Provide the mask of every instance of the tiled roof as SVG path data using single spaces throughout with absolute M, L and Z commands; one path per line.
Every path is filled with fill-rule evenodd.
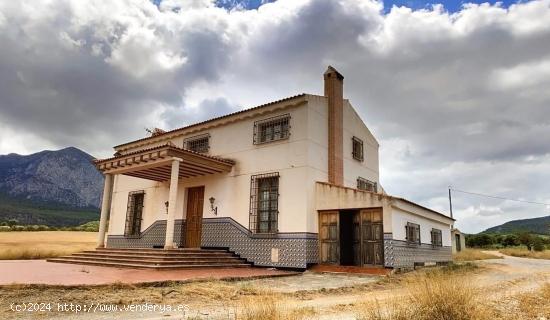
M 205 158 L 221 162 L 232 165 L 236 163 L 232 160 L 226 159 L 218 157 L 212 156 L 207 155 L 189 150 L 184 149 L 174 146 L 171 144 L 167 144 L 145 149 L 143 149 L 129 153 L 109 158 L 103 159 L 95 159 L 93 163 L 97 164 L 114 160 L 118 158 L 130 156 L 146 152 L 153 151 L 166 148 L 169 149 L 185 153 L 189 153 L 195 155 Z
M 274 101 L 254 107 L 227 114 L 225 115 L 213 118 L 200 122 L 161 133 L 157 135 L 136 140 L 118 145 L 113 148 L 123 147 L 124 146 L 138 142 L 144 141 L 150 139 L 161 137 L 168 134 L 187 129 L 221 119 L 232 116 L 252 111 L 279 103 L 295 99 L 304 97 L 307 95 L 304 93 L 278 100 Z

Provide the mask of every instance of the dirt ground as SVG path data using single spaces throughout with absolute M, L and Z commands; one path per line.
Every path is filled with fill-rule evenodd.
M 0 288 L 1 318 L 34 319 L 82 319 L 86 320 L 113 319 L 232 319 L 235 311 L 244 299 L 268 293 L 277 297 L 278 305 L 288 309 L 305 310 L 308 319 L 338 319 L 342 320 L 355 319 L 354 306 L 365 301 L 374 299 L 381 301 L 405 295 L 400 282 L 416 272 L 386 277 L 337 274 L 319 274 L 307 272 L 298 276 L 223 283 L 202 283 L 153 288 L 113 288 L 112 294 L 127 298 L 119 302 L 135 303 L 138 296 L 142 296 L 151 303 L 184 304 L 186 317 L 183 312 L 138 312 L 122 311 L 114 313 L 97 312 L 83 313 L 73 313 L 65 312 L 24 315 L 11 312 L 7 309 L 7 304 L 15 299 L 36 299 L 42 295 L 58 299 L 66 299 L 77 304 L 100 294 L 108 302 L 110 293 L 102 289 L 83 295 L 80 288 L 70 293 L 65 290 L 59 291 L 41 288 Z M 543 284 L 550 283 L 550 260 L 530 259 L 504 256 L 503 259 L 487 260 L 476 262 L 480 267 L 465 272 L 463 276 L 468 281 L 490 293 L 490 299 L 502 299 L 520 293 L 536 289 Z

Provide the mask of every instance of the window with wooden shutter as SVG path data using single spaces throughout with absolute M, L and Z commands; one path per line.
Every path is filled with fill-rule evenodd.
M 364 154 L 363 145 L 363 141 L 360 139 L 354 136 L 352 139 L 352 155 L 355 160 L 362 161 L 364 160 Z
M 406 233 L 406 239 L 408 243 L 412 243 L 419 244 L 421 243 L 420 234 L 420 226 L 417 224 L 411 223 L 409 221 L 405 227 Z
M 144 204 L 144 191 L 135 191 L 129 193 L 128 198 L 127 210 L 125 226 L 125 233 L 124 233 L 126 237 L 131 237 L 140 236 L 142 216 Z
M 442 245 L 442 231 L 439 229 L 432 229 L 431 234 L 431 240 L 432 246 L 441 247 Z

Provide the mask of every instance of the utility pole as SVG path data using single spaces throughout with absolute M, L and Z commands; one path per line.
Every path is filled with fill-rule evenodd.
M 451 190 L 451 186 L 449 186 L 448 189 L 449 201 L 450 213 L 450 217 L 453 218 L 452 201 Z

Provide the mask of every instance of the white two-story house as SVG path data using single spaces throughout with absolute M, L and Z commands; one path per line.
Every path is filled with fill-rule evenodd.
M 330 66 L 324 74 L 324 96 L 302 94 L 169 131 L 156 130 L 148 137 L 116 146 L 114 158 L 96 160 L 96 165 L 105 175 L 105 186 L 101 213 L 99 247 L 124 248 L 226 248 L 257 266 L 304 268 L 314 264 L 396 267 L 409 267 L 417 263 L 451 261 L 451 226 L 454 219 L 401 198 L 386 195 L 379 182 L 379 144 L 349 102 L 343 98 L 343 76 Z

